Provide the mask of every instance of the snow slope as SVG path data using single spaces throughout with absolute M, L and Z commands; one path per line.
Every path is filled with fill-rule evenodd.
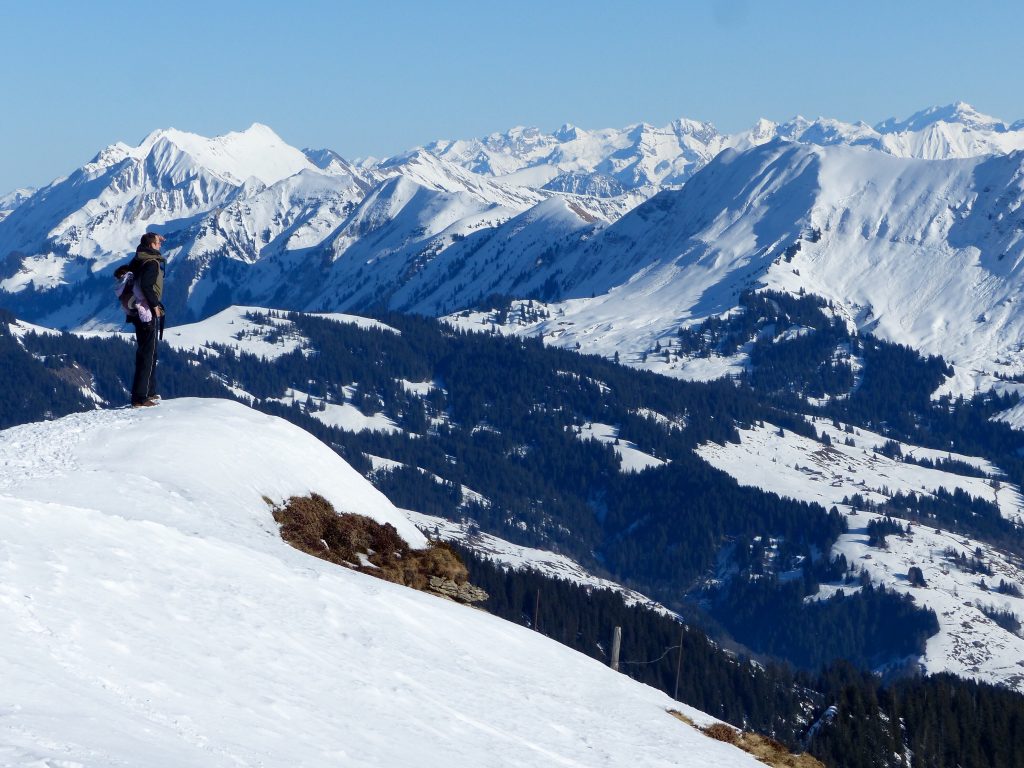
M 34 194 L 35 190 L 30 188 L 20 188 L 0 196 L 0 222 L 15 209 L 26 201 Z
M 522 628 L 465 607 L 330 565 L 293 550 L 280 540 L 262 494 L 275 498 L 317 489 L 343 508 L 391 521 L 414 542 L 422 541 L 410 524 L 330 450 L 293 426 L 225 401 L 179 400 L 146 411 L 96 411 L 0 432 L 0 693 L 0 764 L 21 768 L 144 765 L 154 768 L 190 766 L 455 765 L 522 766 L 756 766 L 755 759 L 702 735 L 665 714 L 671 699 Z M 680 707 L 706 724 L 710 718 Z

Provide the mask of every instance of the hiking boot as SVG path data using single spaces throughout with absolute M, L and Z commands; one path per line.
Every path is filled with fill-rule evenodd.
M 148 400 L 138 403 L 132 403 L 131 408 L 150 407 L 158 405 L 158 401 L 151 399 L 146 399 Z

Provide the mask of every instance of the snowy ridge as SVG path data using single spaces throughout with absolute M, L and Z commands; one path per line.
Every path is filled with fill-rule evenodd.
M 162 147 L 169 144 L 188 156 L 197 164 L 213 174 L 232 184 L 239 185 L 253 177 L 265 185 L 270 185 L 302 170 L 315 168 L 309 159 L 300 151 L 288 145 L 268 126 L 254 122 L 248 129 L 210 138 L 172 128 L 156 130 L 145 137 L 136 148 L 119 143 L 104 150 L 85 168 L 89 170 L 104 168 L 130 158 L 138 159 L 166 157 Z
M 391 521 L 413 542 L 423 541 L 413 527 L 330 450 L 291 425 L 224 401 L 180 400 L 141 413 L 106 410 L 0 432 L 0 645 L 5 685 L 0 734 L 0 763 L 14 767 L 110 765 L 187 766 L 452 765 L 675 766 L 681 753 L 705 767 L 757 766 L 755 759 L 678 722 L 664 711 L 673 705 L 704 725 L 713 720 L 528 630 L 470 609 L 311 558 L 282 543 L 264 499 L 318 489 L 344 509 Z
M 822 117 L 812 120 L 799 116 L 781 124 L 761 118 L 749 129 L 731 135 L 721 133 L 710 123 L 682 118 L 662 128 L 642 123 L 619 129 L 586 130 L 567 124 L 548 135 L 536 128 L 517 127 L 503 133 L 496 132 L 480 139 L 435 141 L 424 146 L 427 151 L 474 172 L 512 183 L 563 191 L 585 190 L 589 194 L 612 198 L 626 191 L 682 184 L 725 148 L 748 149 L 778 139 L 823 146 L 838 145 L 861 146 L 901 157 L 929 159 L 963 158 L 991 154 L 1003 154 L 1024 148 L 1024 120 L 1011 126 L 979 112 L 969 105 L 959 101 L 951 105 L 930 107 L 904 120 L 889 119 L 873 127 L 862 122 L 850 123 Z
M 0 222 L 14 210 L 30 198 L 36 191 L 30 188 L 20 188 L 8 193 L 0 196 Z

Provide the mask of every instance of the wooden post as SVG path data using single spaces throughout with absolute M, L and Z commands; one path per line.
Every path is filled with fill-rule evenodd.
M 680 679 L 683 648 L 683 643 L 685 627 L 681 627 L 680 638 L 677 661 L 677 667 L 674 693 L 673 698 L 678 701 L 678 692 Z
M 619 660 L 621 645 L 621 639 L 622 633 L 621 626 L 616 626 L 614 629 L 612 644 L 610 666 L 615 671 L 619 671 Z
M 539 608 L 541 592 L 539 587 L 536 592 L 535 601 L 535 607 L 533 615 L 533 628 L 539 632 Z

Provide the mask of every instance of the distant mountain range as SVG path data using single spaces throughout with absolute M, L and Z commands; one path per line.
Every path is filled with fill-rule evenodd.
M 111 327 L 121 321 L 110 294 L 109 274 L 129 255 L 142 231 L 153 228 L 167 235 L 169 312 L 185 321 L 205 317 L 235 303 L 319 311 L 393 309 L 440 315 L 477 310 L 464 320 L 518 333 L 543 333 L 548 340 L 646 365 L 646 352 L 672 338 L 680 327 L 735 307 L 741 290 L 763 286 L 824 296 L 852 325 L 956 362 L 959 378 L 950 386 L 966 391 L 1024 373 L 1024 323 L 1014 305 L 1020 299 L 1024 182 L 1024 120 L 1009 125 L 959 103 L 872 126 L 798 117 L 780 124 L 762 120 L 748 131 L 725 136 L 708 123 L 682 119 L 660 129 L 643 123 L 616 130 L 587 131 L 568 124 L 551 134 L 524 127 L 474 140 L 436 141 L 384 161 L 353 165 L 331 150 L 297 150 L 263 125 L 211 139 L 171 129 L 155 131 L 135 147 L 115 143 L 81 168 L 39 190 L 19 190 L 0 199 L 0 303 L 29 320 L 56 327 Z M 530 322 L 505 323 L 510 298 L 546 303 Z M 699 375 L 681 358 L 669 367 L 653 359 L 648 366 L 678 376 Z

